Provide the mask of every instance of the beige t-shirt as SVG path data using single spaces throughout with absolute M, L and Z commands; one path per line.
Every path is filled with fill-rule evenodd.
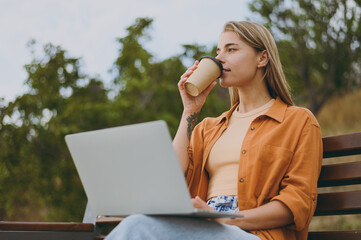
M 206 169 L 209 175 L 210 180 L 209 181 L 207 199 L 221 195 L 233 196 L 237 194 L 237 179 L 239 167 L 239 162 L 243 140 L 248 129 L 252 121 L 259 116 L 267 112 L 267 110 L 271 107 L 275 100 L 273 99 L 264 105 L 246 113 L 239 113 L 236 108 L 229 120 L 229 125 L 228 127 L 214 145 L 210 152 L 210 154 L 206 164 Z

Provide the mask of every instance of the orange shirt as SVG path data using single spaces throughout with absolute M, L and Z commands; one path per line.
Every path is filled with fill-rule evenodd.
M 291 211 L 294 217 L 294 225 L 273 229 L 251 231 L 262 239 L 293 240 L 307 240 L 308 226 L 315 210 L 317 198 L 317 184 L 322 162 L 322 143 L 320 127 L 316 119 L 310 111 L 304 108 L 286 105 L 278 98 L 267 112 L 254 120 L 251 124 L 243 141 L 241 154 L 239 162 L 237 189 L 239 210 L 256 208 L 270 201 L 278 200 L 285 204 Z M 192 134 L 189 150 L 190 161 L 186 178 L 192 198 L 198 196 L 206 201 L 209 177 L 205 167 L 211 148 L 228 126 L 229 119 L 237 104 L 227 111 L 217 118 L 207 118 L 197 125 Z

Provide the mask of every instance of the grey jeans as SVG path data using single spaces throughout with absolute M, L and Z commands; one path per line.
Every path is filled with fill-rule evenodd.
M 235 226 L 215 222 L 197 218 L 149 216 L 140 214 L 138 215 L 133 215 L 126 218 L 106 237 L 106 240 L 126 240 L 124 239 L 142 240 L 146 239 L 151 240 L 170 240 L 168 239 L 177 240 L 186 240 L 190 239 L 194 240 L 225 239 L 230 240 L 234 239 L 239 240 L 260 240 L 260 238 Z

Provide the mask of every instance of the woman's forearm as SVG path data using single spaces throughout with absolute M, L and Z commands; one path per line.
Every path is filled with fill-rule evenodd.
M 183 112 L 179 127 L 178 128 L 176 135 L 173 141 L 173 146 L 175 150 L 181 166 L 184 173 L 186 171 L 189 163 L 188 150 L 190 139 L 191 134 L 196 124 L 197 119 L 199 113 L 197 112 L 190 113 L 186 112 Z
M 236 219 L 227 219 L 222 222 L 231 225 L 235 225 L 245 230 L 253 230 L 270 229 L 285 226 L 293 223 L 293 214 L 286 205 L 279 201 L 275 200 L 259 207 L 252 209 L 239 211 L 241 212 L 238 213 L 244 215 L 244 218 Z

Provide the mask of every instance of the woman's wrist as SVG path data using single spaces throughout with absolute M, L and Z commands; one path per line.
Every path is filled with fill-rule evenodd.
M 185 108 L 184 107 L 183 112 L 182 114 L 186 116 L 189 116 L 195 113 L 199 113 L 200 111 L 200 109 L 196 108 Z

